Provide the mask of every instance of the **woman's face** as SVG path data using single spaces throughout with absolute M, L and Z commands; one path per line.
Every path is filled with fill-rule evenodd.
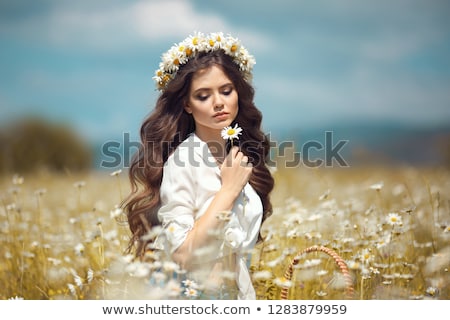
M 189 92 L 188 100 L 185 106 L 185 110 L 193 116 L 196 127 L 195 133 L 203 140 L 210 138 L 216 137 L 225 126 L 229 126 L 236 117 L 239 109 L 238 102 L 238 95 L 233 83 L 225 74 L 220 67 L 213 65 L 211 67 L 197 71 L 193 76 Z

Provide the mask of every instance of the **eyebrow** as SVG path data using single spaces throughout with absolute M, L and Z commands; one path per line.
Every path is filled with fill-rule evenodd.
M 202 87 L 204 88 L 199 88 L 194 91 L 193 90 L 193 94 L 195 94 L 201 91 L 209 91 L 213 89 L 209 88 L 206 88 Z M 224 88 L 225 87 L 230 86 L 234 88 L 234 86 L 232 82 L 229 82 L 224 84 L 219 87 L 219 90 Z

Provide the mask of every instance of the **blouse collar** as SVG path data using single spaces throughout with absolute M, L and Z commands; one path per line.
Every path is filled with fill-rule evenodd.
M 190 140 L 192 143 L 192 147 L 194 151 L 194 153 L 201 157 L 206 165 L 210 166 L 210 167 L 214 168 L 215 172 L 220 175 L 220 169 L 216 161 L 216 160 L 211 152 L 207 143 L 201 139 L 193 132 L 188 136 L 189 137 L 185 140 Z

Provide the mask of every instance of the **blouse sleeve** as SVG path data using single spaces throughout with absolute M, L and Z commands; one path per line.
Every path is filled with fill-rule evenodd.
M 193 228 L 194 223 L 195 193 L 192 173 L 192 169 L 189 165 L 189 162 L 182 159 L 178 155 L 170 157 L 167 161 L 163 170 L 163 176 L 160 191 L 161 206 L 158 212 L 158 216 L 164 229 L 163 234 L 168 251 L 172 254 L 185 240 L 188 232 Z

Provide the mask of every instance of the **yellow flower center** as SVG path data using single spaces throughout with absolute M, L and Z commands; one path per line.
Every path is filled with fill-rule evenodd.
M 191 296 L 196 295 L 196 290 L 194 289 L 189 289 L 188 291 L 188 295 Z
M 231 52 L 235 52 L 237 49 L 237 45 L 233 44 L 230 49 Z
M 396 218 L 398 217 L 393 216 L 391 217 L 391 221 L 395 223 L 395 221 L 396 223 L 398 219 Z
M 192 40 L 193 45 L 198 45 L 198 38 L 196 37 L 195 36 Z
M 235 129 L 231 128 L 227 130 L 227 134 L 230 136 L 234 135 L 235 133 Z
M 179 46 L 179 48 L 178 48 L 180 52 L 182 52 L 186 49 L 185 48 L 184 46 Z
M 186 48 L 185 51 L 187 56 L 190 56 L 192 54 L 192 50 L 190 48 Z
M 214 40 L 212 39 L 209 40 L 209 44 L 212 48 L 214 45 Z
M 178 58 L 175 58 L 173 62 L 174 64 L 174 65 L 178 66 L 180 63 Z

